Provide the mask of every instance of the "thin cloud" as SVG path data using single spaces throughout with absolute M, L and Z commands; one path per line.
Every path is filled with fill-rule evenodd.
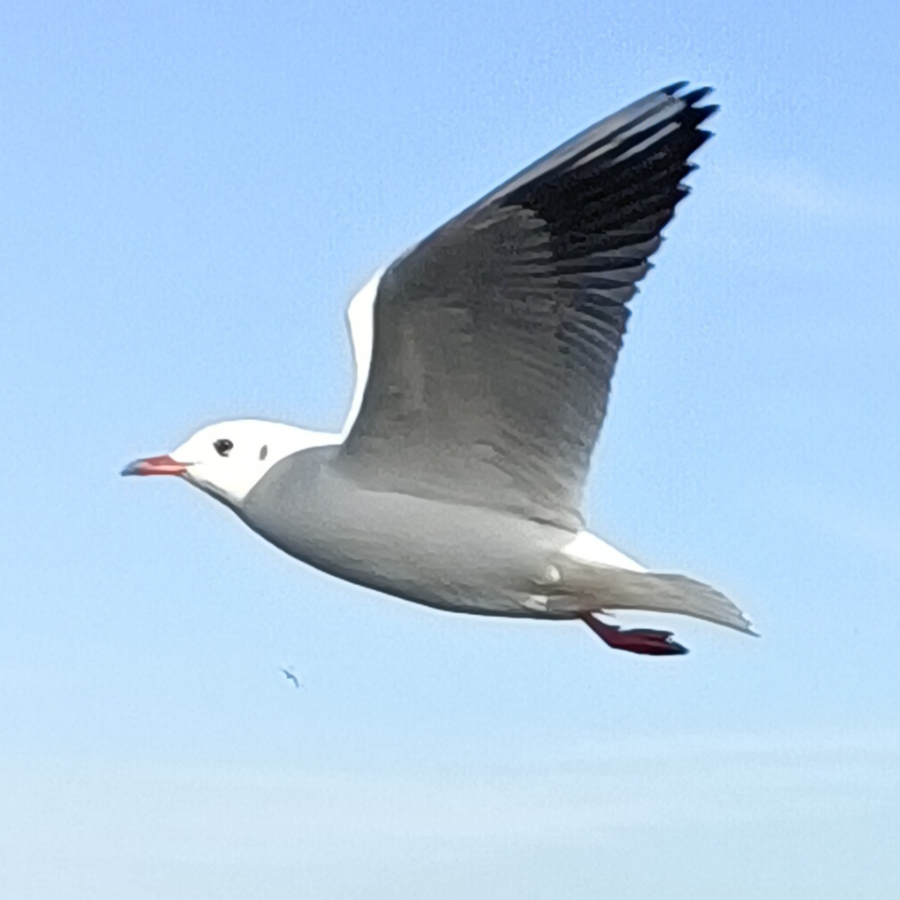
M 511 846 L 594 847 L 662 828 L 833 820 L 888 815 L 900 800 L 900 733 L 888 732 L 856 735 L 706 735 L 623 742 L 589 738 L 575 745 L 532 747 L 528 753 L 477 755 L 480 764 L 470 771 L 458 764 L 405 770 L 320 772 L 286 768 L 206 767 L 85 768 L 48 773 L 39 769 L 4 772 L 0 785 L 5 810 L 30 810 L 25 822 L 8 815 L 0 827 L 4 844 L 60 858 L 145 862 L 149 860 L 257 865 L 289 865 L 301 858 L 336 864 L 351 850 L 355 859 L 400 861 L 413 849 L 419 858 L 466 858 Z
M 895 207 L 886 198 L 861 194 L 826 179 L 813 169 L 793 160 L 760 160 L 755 162 L 743 162 L 727 169 L 722 173 L 729 187 L 739 198 L 741 202 L 756 205 L 769 211 L 778 209 L 795 214 L 820 218 L 887 218 Z

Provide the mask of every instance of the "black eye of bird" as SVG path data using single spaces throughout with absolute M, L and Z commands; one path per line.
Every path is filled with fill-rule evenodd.
M 228 439 L 217 439 L 213 445 L 218 454 L 223 457 L 227 457 L 233 446 L 233 442 Z

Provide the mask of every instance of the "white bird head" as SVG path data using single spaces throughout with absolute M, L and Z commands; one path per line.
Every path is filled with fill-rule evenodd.
M 202 428 L 169 454 L 135 460 L 122 470 L 122 475 L 177 475 L 231 506 L 239 506 L 259 480 L 277 463 L 293 453 L 313 447 L 337 443 L 339 438 L 334 435 L 305 430 L 287 424 L 262 420 L 245 419 L 218 423 Z

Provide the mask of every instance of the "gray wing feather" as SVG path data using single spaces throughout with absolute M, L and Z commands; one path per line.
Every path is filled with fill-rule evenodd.
M 692 168 L 687 159 L 710 135 L 698 127 L 716 108 L 696 105 L 708 89 L 679 96 L 680 84 L 648 96 L 593 126 L 523 171 L 418 244 L 389 267 L 379 284 L 374 311 L 374 354 L 361 408 L 339 456 L 341 465 L 376 488 L 413 491 L 510 511 L 575 530 L 582 524 L 578 508 L 590 457 L 605 415 L 611 379 L 628 318 L 627 304 L 649 268 L 648 257 L 660 246 L 660 232 L 687 190 L 680 182 Z

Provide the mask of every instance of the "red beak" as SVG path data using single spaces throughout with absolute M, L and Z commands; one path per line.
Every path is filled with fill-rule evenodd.
M 187 469 L 188 465 L 176 461 L 166 454 L 154 457 L 136 460 L 127 465 L 120 474 L 124 476 L 135 475 L 143 476 L 154 475 L 182 475 Z

